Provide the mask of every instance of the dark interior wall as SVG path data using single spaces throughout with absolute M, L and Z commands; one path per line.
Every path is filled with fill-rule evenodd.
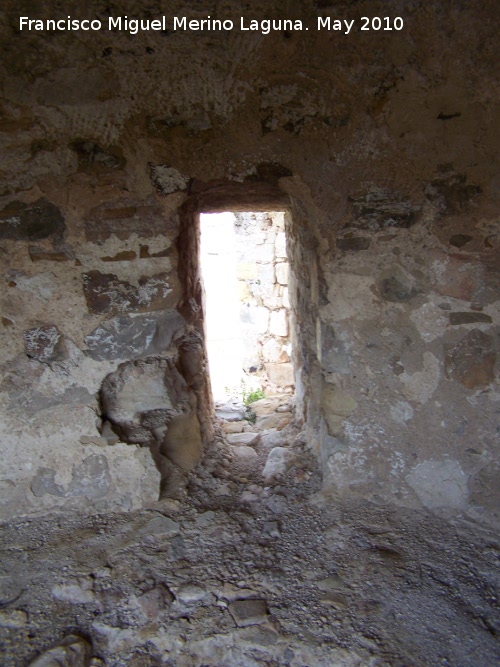
M 497 4 L 493 2 L 280 2 L 248 6 L 230 1 L 217 9 L 200 1 L 188 9 L 180 3 L 71 3 L 62 10 L 51 4 L 7 1 L 2 4 L 0 41 L 2 187 L 0 200 L 2 345 L 3 475 L 0 485 L 4 516 L 61 506 L 98 509 L 139 507 L 157 498 L 161 475 L 165 492 L 175 489 L 200 456 L 203 438 L 209 437 L 207 392 L 197 286 L 191 223 L 198 211 L 280 202 L 290 211 L 288 234 L 295 294 L 297 388 L 308 441 L 322 462 L 325 490 L 333 495 L 358 494 L 378 502 L 430 507 L 440 512 L 465 511 L 482 520 L 494 520 L 498 501 L 497 403 L 498 395 L 498 169 Z M 308 31 L 201 33 L 169 30 L 160 33 L 19 31 L 19 15 L 35 18 L 133 16 L 186 15 L 196 17 L 297 18 L 310 27 Z M 359 31 L 360 16 L 403 16 L 404 30 L 388 32 Z M 316 29 L 318 15 L 357 21 L 350 34 Z

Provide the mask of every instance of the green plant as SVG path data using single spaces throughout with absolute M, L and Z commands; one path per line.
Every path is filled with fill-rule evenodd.
M 242 398 L 244 405 L 248 406 L 252 403 L 265 397 L 264 391 L 260 388 L 252 390 L 247 390 L 243 385 L 242 390 Z
M 228 398 L 228 399 L 235 398 L 239 398 L 245 406 L 249 406 L 252 403 L 265 397 L 264 391 L 260 388 L 248 388 L 244 378 L 242 379 L 239 388 L 235 386 L 231 387 L 225 387 L 225 392 Z

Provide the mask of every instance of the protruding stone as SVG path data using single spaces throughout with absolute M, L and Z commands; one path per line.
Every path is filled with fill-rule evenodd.
M 252 432 L 245 432 L 239 433 L 229 434 L 227 438 L 229 443 L 232 445 L 242 445 L 246 446 L 255 445 L 258 441 L 260 437 L 258 433 Z
M 258 455 L 256 451 L 252 447 L 244 445 L 239 445 L 237 446 L 233 446 L 231 452 L 232 450 L 233 455 L 240 459 L 247 460 L 255 459 Z
M 248 600 L 238 600 L 229 604 L 229 610 L 235 622 L 238 627 L 244 627 L 264 623 L 267 621 L 268 615 L 267 605 L 264 599 L 250 599 Z
M 222 429 L 225 433 L 230 434 L 234 434 L 243 432 L 245 423 L 244 421 L 238 421 L 234 422 L 226 422 L 222 424 Z
M 71 580 L 67 583 L 61 584 L 54 586 L 51 592 L 54 599 L 60 601 L 69 602 L 73 604 L 87 604 L 95 601 L 95 596 L 93 592 L 89 580 L 85 581 L 83 585 L 78 580 Z
M 281 396 L 272 396 L 270 397 L 266 397 L 253 402 L 251 405 L 251 410 L 259 417 L 264 417 L 273 414 L 283 403 L 285 399 Z
M 189 178 L 183 175 L 176 169 L 167 165 L 150 165 L 150 170 L 151 180 L 157 191 L 164 196 L 175 192 L 185 190 L 189 182 Z
M 291 419 L 291 412 L 275 413 L 258 419 L 256 423 L 256 427 L 260 430 L 275 429 L 279 431 L 283 429 L 290 423 Z
M 245 410 L 243 406 L 238 406 L 229 404 L 225 404 L 220 406 L 216 407 L 215 413 L 218 418 L 227 422 L 239 422 L 245 419 Z
M 137 600 L 146 618 L 151 619 L 156 619 L 170 608 L 175 598 L 165 584 L 160 584 L 147 591 L 138 597 Z
M 138 536 L 147 541 L 152 538 L 155 539 L 164 539 L 171 538 L 179 534 L 180 530 L 180 525 L 168 517 L 161 514 L 157 514 L 144 526 L 137 531 Z
M 89 667 L 92 653 L 92 647 L 87 641 L 80 637 L 73 635 L 69 635 L 58 644 L 45 652 L 29 664 L 29 667 Z
M 288 450 L 284 447 L 274 447 L 269 453 L 265 466 L 262 473 L 263 478 L 268 481 L 279 475 L 285 474 L 287 467 L 287 462 Z
M 162 454 L 184 470 L 188 471 L 194 468 L 200 459 L 202 442 L 199 421 L 195 412 L 191 412 L 173 417 L 169 423 L 165 437 L 161 448 Z
M 470 389 L 493 382 L 495 374 L 496 355 L 493 338 L 477 329 L 473 329 L 458 344 L 446 347 L 445 371 L 448 378 L 459 382 Z
M 188 407 L 188 394 L 185 382 L 171 359 L 161 360 L 154 357 L 144 361 L 126 362 L 120 365 L 117 371 L 106 376 L 101 389 L 101 401 L 103 411 L 124 442 L 143 444 L 150 444 L 157 441 L 163 434 L 170 418 Z

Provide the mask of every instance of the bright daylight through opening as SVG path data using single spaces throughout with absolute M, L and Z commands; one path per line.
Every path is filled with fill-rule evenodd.
M 215 401 L 238 399 L 248 403 L 251 399 L 279 393 L 293 393 L 294 379 L 291 356 L 288 280 L 288 266 L 283 212 L 225 212 L 200 214 L 201 242 L 200 255 L 201 269 L 205 292 L 205 319 L 207 350 L 213 396 Z

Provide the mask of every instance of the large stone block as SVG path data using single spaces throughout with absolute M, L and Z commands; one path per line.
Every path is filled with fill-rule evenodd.
M 446 347 L 445 366 L 445 371 L 448 378 L 459 382 L 470 389 L 493 382 L 495 375 L 496 352 L 494 348 L 494 338 L 477 329 L 470 332 L 456 345 Z
M 188 395 L 185 381 L 176 368 L 173 359 L 159 359 L 153 357 L 143 361 L 128 362 L 121 364 L 117 370 L 106 377 L 101 388 L 101 402 L 103 415 L 111 422 L 123 441 L 145 445 L 153 444 L 163 437 L 167 424 L 172 417 L 181 412 L 188 404 Z
M 85 337 L 89 356 L 97 360 L 132 359 L 145 355 L 166 351 L 176 335 L 184 326 L 184 321 L 181 315 L 176 311 L 168 311 L 164 314 L 154 314 L 147 316 L 138 315 L 134 317 L 124 315 L 105 321 Z
M 123 315 L 104 322 L 88 335 L 85 338 L 89 356 L 96 360 L 131 359 L 138 357 L 146 351 L 150 345 L 156 332 L 156 321 L 150 317 L 141 317 L 133 318 Z
M 55 205 L 42 198 L 29 205 L 19 201 L 10 202 L 0 213 L 0 238 L 17 240 L 36 241 L 51 237 L 55 240 L 62 240 L 66 227 L 62 213 Z
M 135 312 L 147 312 L 167 309 L 175 306 L 180 298 L 180 287 L 178 279 L 174 272 L 156 274 L 152 276 L 143 276 L 138 279 L 137 286 L 127 281 L 121 280 L 114 274 L 105 274 L 94 270 L 83 274 L 83 289 L 89 312 L 99 314 Z
M 200 426 L 196 413 L 190 412 L 172 418 L 168 425 L 168 428 L 161 449 L 161 453 L 184 470 L 189 471 L 197 464 L 200 458 L 202 445 Z

